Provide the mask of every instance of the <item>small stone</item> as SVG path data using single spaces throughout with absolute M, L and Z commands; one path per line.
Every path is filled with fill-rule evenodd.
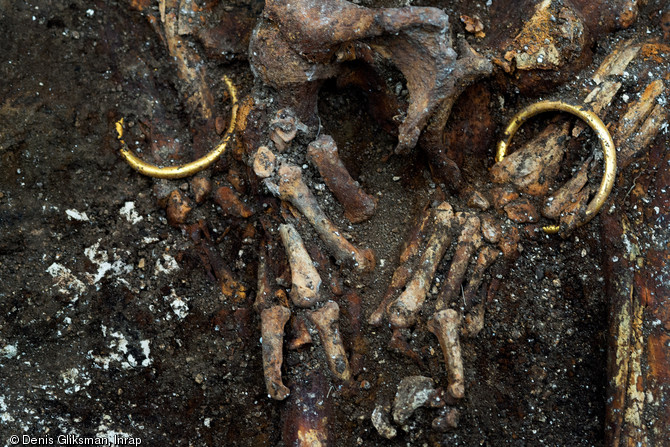
M 403 378 L 398 387 L 393 406 L 393 418 L 396 423 L 400 424 L 404 424 L 413 413 L 417 409 L 427 404 L 431 404 L 435 396 L 438 392 L 434 387 L 434 383 L 431 378 L 423 376 L 410 376 Z
M 433 420 L 432 425 L 433 429 L 438 430 L 436 431 L 446 432 L 457 428 L 460 414 L 456 408 L 447 408 L 443 415 Z

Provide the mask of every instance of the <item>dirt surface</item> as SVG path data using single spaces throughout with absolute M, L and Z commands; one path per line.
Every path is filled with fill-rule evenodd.
M 258 250 L 258 220 L 225 216 L 211 200 L 198 206 L 189 220 L 203 219 L 222 258 L 248 290 L 246 299 L 225 300 L 211 271 L 205 267 L 190 237 L 169 225 L 154 196 L 155 182 L 136 173 L 119 157 L 114 125 L 117 120 L 150 121 L 159 108 L 176 124 L 175 136 L 189 142 L 189 118 L 184 111 L 174 69 L 161 42 L 146 20 L 124 2 L 42 1 L 18 2 L 0 1 L 0 188 L 0 445 L 12 446 L 11 435 L 57 441 L 59 436 L 137 438 L 145 445 L 205 446 L 209 445 L 280 446 L 285 403 L 268 399 L 263 376 L 260 341 L 260 320 L 253 308 Z M 343 219 L 340 205 L 326 192 L 317 195 L 327 212 L 358 244 L 375 249 L 379 265 L 371 275 L 360 280 L 343 272 L 345 284 L 362 295 L 364 365 L 348 387 L 327 378 L 333 445 L 604 446 L 607 308 L 598 217 L 565 239 L 547 236 L 523 241 L 521 256 L 498 279 L 498 290 L 488 307 L 483 332 L 463 342 L 467 397 L 455 405 L 461 413 L 458 428 L 443 434 L 430 428 L 441 410 L 420 408 L 392 441 L 379 436 L 370 419 L 376 403 L 393 397 L 403 376 L 425 375 L 446 387 L 446 375 L 439 345 L 422 322 L 407 332 L 410 347 L 418 353 L 421 364 L 387 348 L 391 329 L 370 327 L 365 323 L 390 281 L 404 237 L 425 204 L 450 192 L 434 181 L 422 154 L 393 155 L 395 141 L 368 115 L 365 96 L 355 89 L 339 89 L 330 81 L 321 93 L 319 108 L 324 131 L 333 136 L 353 177 L 379 199 L 378 212 L 367 222 L 351 226 Z M 462 136 L 464 174 L 482 183 L 492 162 L 495 140 L 505 122 L 523 105 L 541 99 L 502 82 L 499 75 L 473 88 L 490 92 L 485 106 L 493 124 L 480 144 L 468 147 L 469 102 L 457 102 L 448 129 Z M 575 97 L 585 78 L 620 39 L 636 35 L 661 34 L 657 13 L 663 2 L 649 0 L 632 28 L 598 38 L 593 45 L 593 61 L 577 78 L 551 89 L 551 97 Z M 225 73 L 238 85 L 242 97 L 254 82 L 242 47 L 231 44 L 229 52 L 207 61 L 213 80 Z M 464 33 L 458 15 L 478 13 L 486 24 L 495 23 L 495 0 L 475 7 L 458 1 L 445 8 L 457 33 Z M 323 360 L 318 345 L 286 353 L 287 384 L 299 373 L 301 362 Z M 228 154 L 213 170 L 214 182 L 224 182 L 230 165 L 245 169 Z M 243 199 L 258 214 L 262 211 L 261 198 L 249 187 Z M 252 17 L 260 11 L 259 3 L 232 2 Z M 624 104 L 619 100 L 606 115 L 617 120 Z M 639 86 L 631 80 L 622 92 L 634 96 Z M 667 150 L 667 133 L 656 139 L 655 147 Z M 346 319 L 341 323 L 346 344 L 352 329 Z M 615 188 L 631 188 L 632 176 L 627 175 Z M 188 193 L 189 183 L 177 181 L 173 184 Z M 437 278 L 445 278 L 447 266 L 440 266 Z M 634 169 L 653 169 L 642 160 Z M 627 206 L 620 194 L 616 206 Z

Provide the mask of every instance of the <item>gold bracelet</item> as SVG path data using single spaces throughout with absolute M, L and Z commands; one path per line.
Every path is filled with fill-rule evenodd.
M 584 120 L 596 133 L 602 145 L 604 156 L 604 171 L 599 190 L 588 205 L 583 220 L 577 225 L 580 226 L 588 222 L 597 214 L 604 204 L 614 184 L 616 171 L 616 152 L 613 140 L 607 128 L 600 118 L 592 111 L 582 106 L 577 106 L 559 101 L 541 101 L 527 107 L 515 115 L 506 128 L 502 139 L 497 145 L 496 162 L 502 161 L 506 155 L 507 150 L 512 138 L 521 125 L 530 118 L 538 114 L 550 111 L 561 111 L 570 113 Z M 543 227 L 544 232 L 551 234 L 559 232 L 560 228 L 557 224 Z
M 230 123 L 227 131 L 220 143 L 211 151 L 204 156 L 194 161 L 181 165 L 166 167 L 159 167 L 148 163 L 140 159 L 130 151 L 123 139 L 123 118 L 116 123 L 116 128 L 122 147 L 120 150 L 121 154 L 130 166 L 141 174 L 156 178 L 173 179 L 177 179 L 187 177 L 207 168 L 217 160 L 224 152 L 228 143 L 232 137 L 235 128 L 238 105 L 236 88 L 228 77 L 224 76 L 223 78 L 230 96 L 232 104 Z

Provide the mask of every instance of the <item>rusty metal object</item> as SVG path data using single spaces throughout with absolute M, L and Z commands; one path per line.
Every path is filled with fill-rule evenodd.
M 367 220 L 374 214 L 377 202 L 374 197 L 367 194 L 356 181 L 352 178 L 339 156 L 336 144 L 331 136 L 323 135 L 308 145 L 307 154 L 310 161 L 316 166 L 329 189 L 333 193 L 344 209 L 344 216 L 353 223 L 357 223 Z

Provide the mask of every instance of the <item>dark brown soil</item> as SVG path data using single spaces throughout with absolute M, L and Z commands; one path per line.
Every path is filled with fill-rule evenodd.
M 204 218 L 221 255 L 250 292 L 247 301 L 225 302 L 215 279 L 203 266 L 189 237 L 169 225 L 153 194 L 153 181 L 132 171 L 119 155 L 113 124 L 121 117 L 145 118 L 156 100 L 181 127 L 175 131 L 187 141 L 189 121 L 180 103 L 175 71 L 162 44 L 145 19 L 123 2 L 38 0 L 31 2 L 0 1 L 0 242 L 0 444 L 9 446 L 11 435 L 57 440 L 58 435 L 140 438 L 144 445 L 214 446 L 281 446 L 282 404 L 267 397 L 261 362 L 259 317 L 253 310 L 258 241 L 241 237 L 247 222 L 222 215 L 212 201 L 198 207 L 193 218 Z M 463 342 L 467 397 L 457 405 L 461 415 L 458 428 L 445 434 L 430 429 L 438 410 L 421 408 L 393 441 L 380 437 L 369 419 L 376 402 L 395 393 L 398 382 L 407 375 L 427 375 L 446 387 L 446 375 L 438 343 L 421 322 L 409 335 L 410 346 L 423 357 L 424 368 L 386 347 L 392 331 L 362 324 L 367 349 L 363 369 L 350 389 L 334 383 L 326 398 L 332 402 L 331 445 L 604 446 L 607 312 L 598 218 L 566 239 L 551 237 L 523 241 L 521 255 L 501 280 L 501 286 L 488 309 L 483 332 Z M 330 82 L 321 94 L 320 115 L 325 131 L 333 135 L 353 176 L 380 199 L 378 213 L 369 221 L 346 229 L 360 245 L 373 248 L 382 264 L 361 285 L 364 319 L 374 310 L 390 280 L 402 240 L 421 208 L 438 189 L 421 155 L 391 156 L 395 141 L 368 116 L 365 97 L 354 89 L 338 89 Z M 521 96 L 494 81 L 486 83 L 497 129 L 489 129 L 491 142 L 518 106 L 540 98 Z M 636 34 L 660 33 L 653 14 L 663 2 L 651 0 L 631 29 L 604 37 L 594 44 L 594 68 L 618 39 Z M 232 51 L 227 58 L 209 60 L 211 73 L 230 75 L 245 95 L 254 82 L 243 53 Z M 476 8 L 457 1 L 446 9 L 452 17 L 475 11 L 491 24 L 485 1 Z M 576 79 L 551 91 L 553 97 L 573 97 L 583 86 Z M 287 369 L 306 358 L 324 355 L 316 348 L 287 354 Z M 338 203 L 324 194 L 324 205 L 337 223 L 347 228 Z M 227 158 L 214 171 L 214 178 L 225 178 Z M 467 116 L 467 104 L 457 104 L 454 117 Z M 258 211 L 257 196 L 250 191 L 245 200 Z M 624 86 L 632 96 L 638 85 Z M 446 265 L 437 272 L 444 279 Z M 617 118 L 617 108 L 607 118 Z

